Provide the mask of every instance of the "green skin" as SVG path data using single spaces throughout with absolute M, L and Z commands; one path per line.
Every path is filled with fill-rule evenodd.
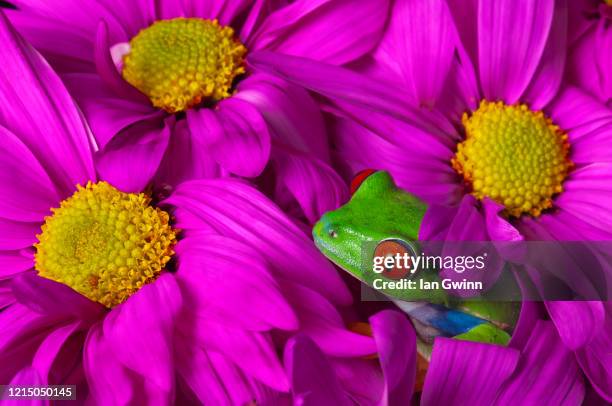
M 381 277 L 372 272 L 363 252 L 363 246 L 374 246 L 382 240 L 396 238 L 408 242 L 417 241 L 422 220 L 427 207 L 422 201 L 397 187 L 387 172 L 379 171 L 366 178 L 348 203 L 334 211 L 327 212 L 314 227 L 313 235 L 316 246 L 326 257 L 364 283 L 371 286 L 373 280 Z M 490 321 L 468 332 L 454 337 L 460 339 L 501 344 L 506 344 L 510 336 L 505 330 L 516 322 L 517 310 L 515 306 L 502 303 L 479 301 L 464 302 L 450 298 L 443 289 L 433 291 L 409 290 L 381 291 L 394 299 L 405 301 L 425 301 L 452 307 Z M 438 280 L 438 273 L 433 270 L 420 275 L 426 281 Z

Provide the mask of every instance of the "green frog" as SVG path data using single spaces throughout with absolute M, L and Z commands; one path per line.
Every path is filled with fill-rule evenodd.
M 381 242 L 391 242 L 390 247 L 396 246 L 418 256 L 419 248 L 418 238 L 422 221 L 428 206 L 416 197 L 397 187 L 390 175 L 384 171 L 369 171 L 358 176 L 351 200 L 336 210 L 325 213 L 313 228 L 313 235 L 316 246 L 329 259 L 341 268 L 396 303 L 398 307 L 408 314 L 424 342 L 431 344 L 437 336 L 504 345 L 508 343 L 512 329 L 518 316 L 519 309 L 515 303 L 504 303 L 481 300 L 464 300 L 450 295 L 443 289 L 385 289 L 380 286 L 381 275 L 372 271 L 372 261 Z M 417 278 L 427 282 L 439 281 L 439 271 L 430 269 L 402 276 L 407 279 Z M 424 347 L 420 347 L 419 352 L 430 353 Z

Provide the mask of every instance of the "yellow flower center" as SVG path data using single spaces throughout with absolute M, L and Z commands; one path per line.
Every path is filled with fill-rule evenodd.
M 464 114 L 462 120 L 467 138 L 458 145 L 456 154 L 452 161 L 452 166 L 471 186 L 473 195 L 480 200 L 487 196 L 505 206 L 506 215 L 517 217 L 527 213 L 537 218 L 543 210 L 553 207 L 552 197 L 563 190 L 562 184 L 573 164 L 569 159 L 569 145 L 567 136 L 540 111 L 532 111 L 524 104 L 506 105 L 501 102 L 489 102 L 483 100 L 477 110 L 470 115 Z
M 149 97 L 153 105 L 170 113 L 182 111 L 195 106 L 204 101 L 217 101 L 230 96 L 234 80 L 238 75 L 245 73 L 244 59 L 247 49 L 236 39 L 232 28 L 219 25 L 218 21 L 195 18 L 176 18 L 156 22 L 138 33 L 130 42 L 130 52 L 124 57 L 122 75 L 126 81 Z
M 104 181 L 93 184 L 89 182 L 86 187 L 77 186 L 77 191 L 57 208 L 52 209 L 53 215 L 46 217 L 36 244 L 35 267 L 40 276 L 65 284 L 90 299 L 110 308 L 124 301 L 144 285 L 153 281 L 157 278 L 174 253 L 173 248 L 176 242 L 176 231 L 170 226 L 168 213 L 150 206 L 150 198 L 144 194 L 123 193 Z

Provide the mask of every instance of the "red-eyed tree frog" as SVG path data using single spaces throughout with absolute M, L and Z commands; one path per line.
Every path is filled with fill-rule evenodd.
M 388 173 L 383 171 L 372 171 L 358 177 L 358 183 L 350 201 L 336 210 L 325 213 L 314 226 L 313 235 L 316 246 L 327 258 L 365 284 L 372 286 L 375 278 L 380 277 L 372 272 L 368 262 L 371 258 L 364 258 L 364 254 L 370 256 L 374 255 L 372 251 L 364 251 L 364 246 L 374 246 L 379 242 L 392 239 L 410 244 L 417 242 L 422 220 L 427 209 L 427 205 L 414 196 L 397 187 Z M 434 337 L 439 335 L 467 340 L 506 345 L 518 314 L 517 304 L 477 301 L 465 301 L 451 298 L 444 289 L 432 290 L 413 289 L 386 291 L 379 287 L 378 291 L 386 295 L 410 316 L 423 342 L 431 344 Z M 431 282 L 439 278 L 437 271 L 433 270 L 420 277 Z M 428 358 L 428 351 L 420 347 L 419 352 Z

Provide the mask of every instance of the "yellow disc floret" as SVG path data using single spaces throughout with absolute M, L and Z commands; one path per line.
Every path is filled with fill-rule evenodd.
M 217 21 L 197 18 L 176 18 L 168 20 L 161 20 L 142 30 L 130 41 L 130 52 L 124 57 L 122 75 L 125 80 L 149 97 L 153 105 L 171 113 L 182 111 L 206 101 L 217 101 L 230 96 L 234 80 L 238 75 L 245 73 L 244 59 L 247 50 L 234 36 L 232 27 L 221 26 Z
M 36 244 L 35 267 L 40 276 L 65 284 L 85 296 L 110 308 L 124 301 L 144 285 L 153 281 L 157 278 L 174 253 L 173 249 L 176 242 L 176 231 L 170 226 L 168 213 L 149 205 L 151 199 L 145 194 L 124 193 L 105 182 L 88 183 L 86 187 L 79 186 L 74 194 L 62 202 L 59 208 L 52 209 L 53 215 L 46 217 Z
M 515 217 L 527 214 L 537 217 L 544 210 L 552 207 L 554 195 L 563 192 L 562 184 L 572 166 L 569 156 L 569 145 L 567 136 L 540 111 L 532 111 L 525 104 L 507 105 L 501 102 L 482 101 L 478 109 L 470 115 L 464 114 L 462 119 L 466 136 L 465 140 L 458 145 L 456 154 L 452 161 L 453 168 L 462 175 L 472 189 L 472 194 L 479 199 L 488 197 L 504 205 L 506 214 Z

